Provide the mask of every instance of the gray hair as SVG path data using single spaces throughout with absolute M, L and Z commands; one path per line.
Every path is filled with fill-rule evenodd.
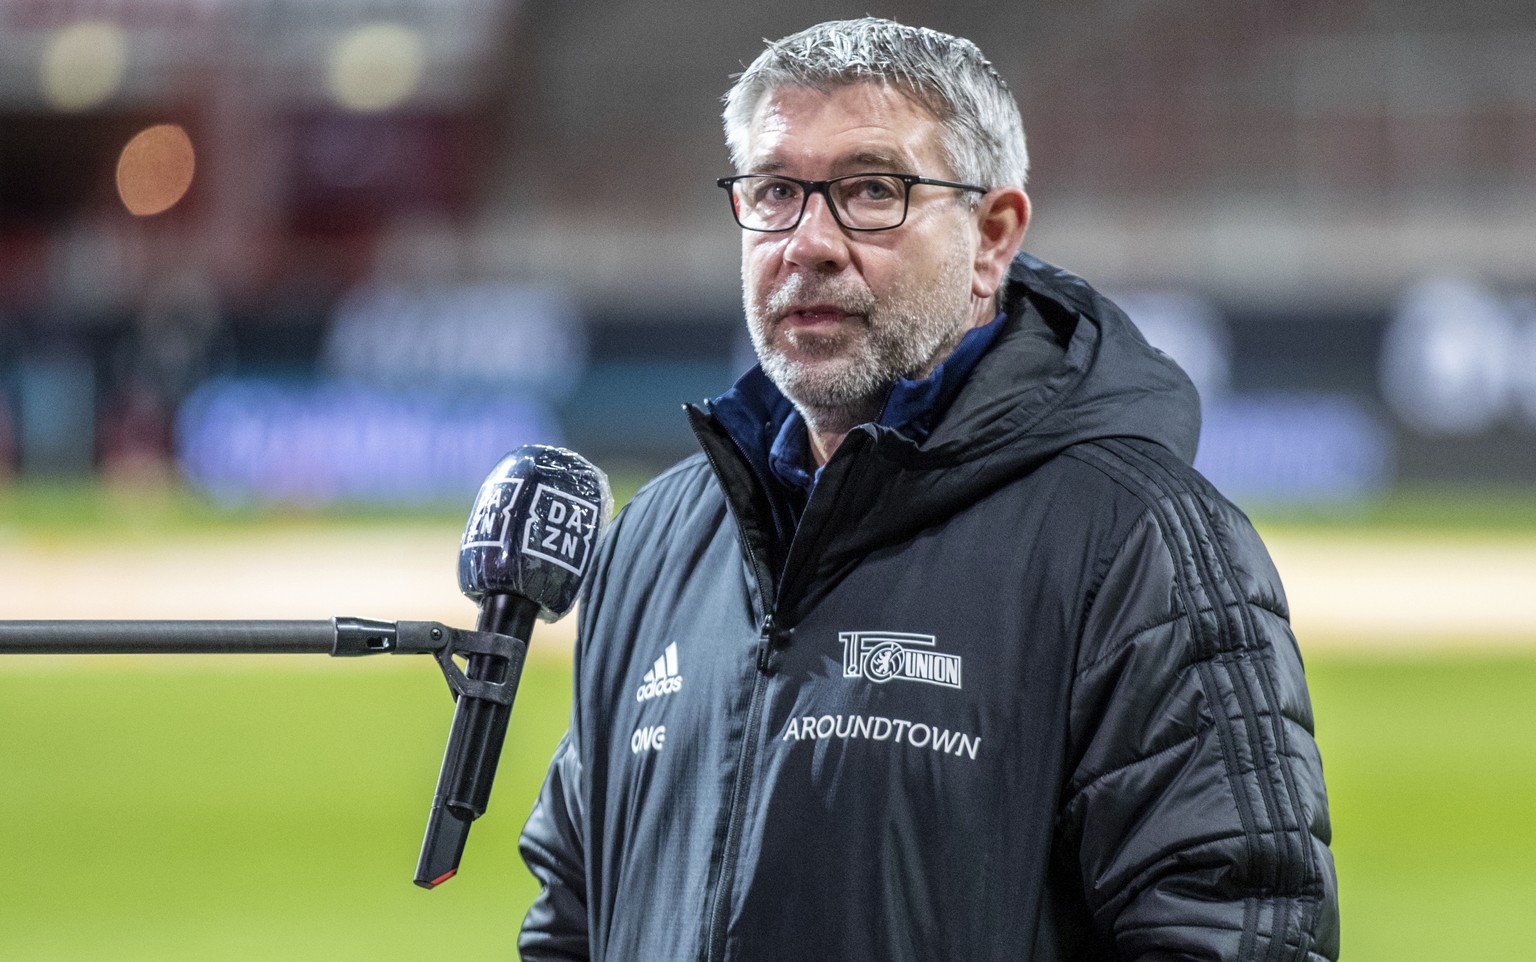
M 941 147 L 956 179 L 989 188 L 1027 183 L 1028 161 L 1024 132 L 1017 103 L 1002 78 L 973 42 L 927 28 L 910 27 L 890 20 L 869 17 L 821 23 L 769 45 L 739 77 L 724 98 L 724 131 L 733 164 L 741 171 L 753 116 L 764 98 L 780 87 L 802 87 L 823 91 L 864 81 L 895 86 L 932 114 L 942 127 Z

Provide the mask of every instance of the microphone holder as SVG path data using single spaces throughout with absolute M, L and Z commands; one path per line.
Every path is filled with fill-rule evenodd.
M 339 616 L 329 620 L 31 620 L 0 621 L 0 654 L 325 654 L 335 657 L 355 657 L 382 654 L 430 654 L 435 658 L 454 697 L 510 711 L 527 651 L 526 640 L 492 631 L 460 629 L 429 621 L 385 621 Z M 454 874 L 444 870 L 449 858 L 455 870 L 469 820 L 479 812 L 445 819 L 435 801 L 414 882 L 430 889 Z M 500 659 L 506 666 L 497 679 L 469 677 L 454 660 L 455 655 L 482 661 L 486 658 Z M 495 765 L 477 772 L 479 795 L 488 795 Z M 445 755 L 445 774 L 452 759 Z

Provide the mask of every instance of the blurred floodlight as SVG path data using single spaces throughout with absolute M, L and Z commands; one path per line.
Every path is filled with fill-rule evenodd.
M 73 112 L 88 110 L 105 102 L 115 94 L 122 83 L 125 71 L 127 46 L 123 31 L 115 24 L 98 21 L 82 21 L 60 29 L 47 41 L 40 70 L 40 84 L 43 98 L 58 110 Z
M 379 22 L 359 27 L 342 36 L 331 50 L 328 74 L 329 89 L 336 102 L 346 109 L 362 112 L 375 112 L 391 109 L 406 101 L 415 92 L 421 81 L 424 70 L 424 53 L 422 39 L 417 31 L 397 23 Z
M 183 128 L 174 124 L 160 124 L 146 129 L 134 136 L 124 148 L 117 167 L 117 186 L 120 198 L 130 212 L 139 217 L 158 214 L 172 207 L 184 196 L 192 181 L 195 165 L 195 153 L 189 137 Z

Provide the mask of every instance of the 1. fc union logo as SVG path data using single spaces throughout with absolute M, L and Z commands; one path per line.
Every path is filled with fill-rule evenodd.
M 839 639 L 844 648 L 844 678 L 863 678 L 879 685 L 894 679 L 921 682 L 958 689 L 962 687 L 962 661 L 961 656 L 934 651 L 936 640 L 934 636 L 908 633 L 906 632 L 839 632 Z

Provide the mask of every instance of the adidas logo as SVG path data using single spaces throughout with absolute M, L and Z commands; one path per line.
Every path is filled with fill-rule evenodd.
M 675 642 L 667 645 L 662 656 L 657 659 L 652 667 L 643 677 L 643 682 L 637 691 L 637 702 L 644 702 L 665 695 L 677 692 L 681 689 L 683 680 L 678 671 L 677 647 Z

